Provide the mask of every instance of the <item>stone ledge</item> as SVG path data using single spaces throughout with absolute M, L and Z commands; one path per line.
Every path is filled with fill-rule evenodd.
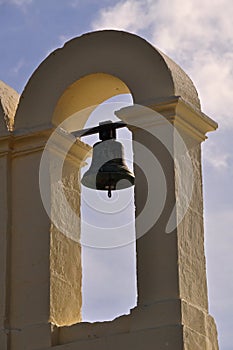
M 130 315 L 120 317 L 110 322 L 82 323 L 74 325 L 70 327 L 62 327 L 56 329 L 57 339 L 57 345 L 63 345 L 73 343 L 78 344 L 90 341 L 94 343 L 97 342 L 103 344 L 110 337 L 130 336 L 134 337 L 137 334 L 142 332 L 153 331 L 159 334 L 160 330 L 169 329 L 176 327 L 184 327 L 184 336 L 188 337 L 187 344 L 194 344 L 200 346 L 208 346 L 205 344 L 211 344 L 212 338 L 216 340 L 216 328 L 212 317 L 203 310 L 199 309 L 183 300 L 177 299 L 163 300 L 149 305 L 141 306 L 132 310 Z M 213 348 L 207 347 L 187 347 L 187 350 L 207 350 Z M 214 344 L 213 350 L 219 349 Z
M 170 300 L 165 300 L 159 301 L 150 305 L 137 307 L 131 311 L 131 314 L 126 316 L 122 316 L 112 321 L 108 322 L 84 323 L 76 324 L 70 327 L 62 327 L 58 329 L 59 344 L 65 344 L 74 341 L 86 340 L 116 335 L 117 334 L 132 333 L 148 329 L 152 329 L 175 326 L 181 325 L 181 305 L 179 299 L 172 299 Z
M 171 326 L 162 327 L 132 332 L 117 334 L 108 335 L 100 338 L 97 336 L 94 338 L 76 341 L 74 340 L 69 343 L 65 343 L 52 347 L 40 348 L 36 350 L 75 350 L 79 349 L 84 350 L 110 350 L 118 349 L 127 350 L 131 349 L 138 350 L 155 350 L 155 348 L 161 350 L 183 350 L 183 327 L 180 325 L 169 325 Z

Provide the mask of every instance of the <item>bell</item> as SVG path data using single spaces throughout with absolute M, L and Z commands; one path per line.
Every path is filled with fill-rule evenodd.
M 108 196 L 111 197 L 111 190 L 117 190 L 124 189 L 134 185 L 134 181 L 135 179 L 133 174 L 128 168 L 124 160 L 123 155 L 123 147 L 121 143 L 117 141 L 113 138 L 98 142 L 93 146 L 93 153 L 92 162 L 90 168 L 84 174 L 81 183 L 85 186 L 92 189 L 100 190 L 104 190 L 108 191 Z

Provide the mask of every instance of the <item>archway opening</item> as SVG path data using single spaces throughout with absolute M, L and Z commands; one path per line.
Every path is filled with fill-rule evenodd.
M 88 190 L 83 189 L 80 195 L 80 176 L 79 171 L 82 166 L 82 162 L 74 166 L 72 158 L 65 173 L 63 184 L 67 201 L 72 204 L 74 210 L 80 215 L 80 201 L 82 201 L 82 223 L 80 227 L 76 226 L 76 237 L 81 236 L 81 240 L 73 241 L 72 237 L 67 236 L 53 225 L 51 227 L 50 265 L 51 271 L 50 296 L 50 321 L 59 326 L 70 325 L 82 321 L 102 321 L 111 320 L 120 315 L 126 314 L 136 305 L 136 258 L 134 216 L 134 195 L 133 188 L 125 190 L 115 191 L 110 203 L 106 193 L 95 193 L 99 198 L 93 197 L 94 193 L 100 191 L 92 191 L 91 195 L 87 194 Z M 53 116 L 53 122 L 55 126 L 60 126 L 69 132 L 96 125 L 100 121 L 117 119 L 113 112 L 131 104 L 133 100 L 128 88 L 119 78 L 103 73 L 96 73 L 81 78 L 66 89 L 58 101 Z M 118 131 L 118 138 L 124 145 L 129 168 L 133 169 L 131 132 L 125 128 Z M 105 207 L 110 208 L 118 203 L 118 212 L 106 213 L 101 209 L 95 210 L 101 202 L 105 203 Z M 63 205 L 55 198 L 55 207 L 52 211 L 60 212 L 61 217 L 68 221 L 64 214 Z M 95 141 L 92 137 L 78 142 L 77 151 L 82 153 L 86 141 L 92 145 Z M 109 239 L 110 231 L 113 239 L 109 244 L 100 245 L 98 239 L 104 231 L 104 236 Z M 123 197 L 125 201 L 120 208 L 118 195 Z M 94 245 L 87 240 L 91 235 L 95 237 Z M 83 198 L 88 202 L 88 206 L 84 203 Z M 72 230 L 72 223 L 67 224 Z M 83 311 L 81 316 L 82 303 Z
M 82 224 L 81 228 L 82 254 L 82 299 L 83 303 L 82 308 L 82 320 L 87 322 L 104 321 L 108 321 L 125 314 L 129 314 L 130 310 L 136 306 L 137 298 L 136 265 L 136 253 L 134 217 L 134 192 L 133 187 L 125 190 L 115 191 L 112 194 L 112 198 L 108 198 L 106 191 L 96 191 L 88 189 L 82 186 L 81 205 L 81 210 Z M 133 104 L 133 100 L 130 94 L 121 94 L 103 102 L 92 114 L 85 125 L 85 127 L 92 127 L 105 120 L 110 120 L 115 121 L 120 120 L 115 116 L 114 111 Z M 131 132 L 126 128 L 117 130 L 117 140 L 123 144 L 126 163 L 129 169 L 133 171 L 133 162 L 132 137 Z M 88 143 L 90 146 L 99 141 L 98 135 L 83 137 L 83 141 Z M 82 170 L 83 174 L 90 165 L 90 158 L 87 164 Z

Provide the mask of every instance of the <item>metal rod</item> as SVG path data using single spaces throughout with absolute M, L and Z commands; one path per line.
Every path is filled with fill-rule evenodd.
M 111 122 L 102 123 L 98 126 L 90 128 L 80 130 L 71 132 L 71 133 L 74 137 L 78 138 L 90 135 L 97 133 L 98 133 L 106 127 L 109 127 L 113 129 L 117 129 L 119 128 L 126 127 L 127 125 L 126 123 L 119 121 L 120 122 L 109 123 Z

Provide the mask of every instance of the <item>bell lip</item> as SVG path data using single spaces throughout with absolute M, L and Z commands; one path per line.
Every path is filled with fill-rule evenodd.
M 115 191 L 122 190 L 135 186 L 135 177 L 130 177 L 132 178 L 125 178 L 118 181 L 117 181 L 115 186 L 111 188 L 111 191 Z M 92 178 L 87 176 L 84 179 L 84 176 L 81 180 L 81 184 L 87 188 L 99 191 L 108 191 L 109 189 L 110 188 L 105 186 L 107 185 L 100 186 L 96 186 L 96 183 L 92 182 L 94 181 L 90 179 Z M 122 180 L 127 180 L 125 181 L 120 181 Z M 119 183 L 120 185 L 120 186 L 118 185 Z
M 104 189 L 93 187 L 92 187 L 82 184 L 83 187 L 84 185 L 84 187 L 92 190 L 101 191 L 107 191 L 105 192 L 109 191 L 109 189 L 107 188 L 102 188 Z M 129 185 L 131 186 L 120 188 L 111 188 L 110 190 L 113 191 L 119 191 L 126 190 L 136 185 L 134 184 Z

